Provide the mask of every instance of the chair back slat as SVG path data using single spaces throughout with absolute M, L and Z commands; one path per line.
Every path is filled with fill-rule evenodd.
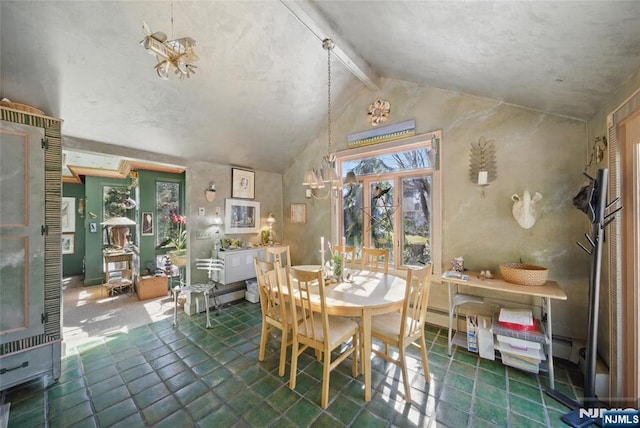
M 383 272 L 388 275 L 389 255 L 389 249 L 379 249 L 375 248 L 363 247 L 362 249 L 360 269 L 365 270 L 368 265 L 370 271 L 375 272 L 379 272 L 380 268 L 380 258 L 382 257 L 383 268 Z
M 214 273 L 224 270 L 224 260 L 220 259 L 216 259 L 210 258 L 205 259 L 197 258 L 196 261 L 196 269 L 203 270 L 207 271 L 209 281 L 215 281 L 219 278 L 214 278 Z
M 271 262 L 275 262 L 277 256 L 281 262 L 281 266 L 291 266 L 291 261 L 290 250 L 288 245 L 284 246 L 272 247 L 265 247 L 265 260 Z
M 275 318 L 280 321 L 286 320 L 286 315 L 287 311 L 284 296 L 281 290 L 281 283 L 278 281 L 279 277 L 278 272 L 274 263 L 261 260 L 257 257 L 254 257 L 254 261 L 260 297 L 261 309 L 266 317 Z
M 297 299 L 293 298 L 288 299 L 290 304 L 289 308 L 293 319 L 301 320 L 300 324 L 294 323 L 293 330 L 294 335 L 302 334 L 314 341 L 319 342 L 328 336 L 328 317 L 326 309 L 324 283 L 320 269 L 314 271 L 302 270 L 287 266 L 286 269 L 286 280 L 290 297 L 299 294 L 299 304 L 295 304 Z M 311 297 L 314 288 L 317 288 L 320 298 L 321 309 L 320 313 L 322 325 L 316 325 L 317 316 L 314 318 L 311 303 Z M 322 337 L 318 336 L 322 330 Z
M 402 312 L 402 318 L 405 322 L 401 324 L 400 337 L 407 337 L 411 338 L 419 335 L 426 321 L 426 312 L 432 273 L 432 265 L 430 263 L 425 266 L 420 268 L 410 267 L 407 272 L 407 283 Z
M 333 254 L 339 254 L 346 258 L 346 256 L 350 256 L 350 268 L 355 270 L 355 262 L 356 248 L 353 246 L 333 246 Z M 343 260 L 343 267 L 347 267 L 346 260 Z

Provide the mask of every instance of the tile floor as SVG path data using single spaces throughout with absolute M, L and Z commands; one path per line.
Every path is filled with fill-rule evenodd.
M 309 353 L 301 359 L 297 388 L 293 392 L 287 385 L 289 370 L 283 378 L 278 377 L 278 340 L 271 338 L 268 355 L 264 362 L 257 362 L 261 318 L 259 305 L 244 302 L 225 309 L 212 318 L 213 328 L 205 330 L 203 313 L 192 317 L 180 315 L 178 328 L 173 328 L 169 319 L 135 328 L 128 333 L 84 345 L 63 359 L 63 373 L 59 381 L 44 388 L 42 380 L 6 390 L 4 400 L 11 402 L 9 427 L 126 427 L 149 426 L 183 427 L 350 426 L 375 427 L 478 427 L 491 426 L 508 427 L 565 426 L 559 418 L 569 410 L 546 395 L 547 376 L 530 374 L 479 358 L 463 349 L 456 349 L 452 358 L 446 353 L 446 330 L 427 326 L 431 383 L 426 385 L 421 371 L 418 354 L 410 361 L 413 403 L 407 406 L 403 399 L 400 373 L 395 367 L 378 358 L 373 360 L 373 394 L 370 403 L 363 402 L 362 377 L 354 379 L 350 376 L 350 361 L 346 361 L 331 375 L 329 407 L 324 411 L 319 406 L 321 387 L 321 366 Z M 580 398 L 582 375 L 574 364 L 557 360 L 556 389 L 571 397 Z

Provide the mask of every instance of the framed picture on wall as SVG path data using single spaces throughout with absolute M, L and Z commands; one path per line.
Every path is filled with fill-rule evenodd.
M 232 168 L 232 190 L 231 194 L 232 198 L 255 199 L 255 172 L 253 171 L 245 170 L 237 168 Z
M 295 203 L 291 205 L 291 211 L 290 213 L 291 223 L 306 223 L 306 204 L 302 203 Z
M 225 234 L 253 234 L 259 232 L 260 224 L 260 202 L 231 199 L 226 199 L 225 204 Z
M 62 197 L 61 206 L 61 230 L 64 234 L 64 232 L 75 232 L 75 197 Z
M 141 235 L 146 236 L 154 235 L 153 214 L 152 212 L 143 212 L 142 215 L 142 230 Z
M 62 236 L 62 254 L 74 254 L 75 250 L 75 237 L 74 233 L 63 233 Z

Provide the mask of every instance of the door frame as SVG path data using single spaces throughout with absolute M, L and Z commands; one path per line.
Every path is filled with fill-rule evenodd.
M 635 133 L 627 132 L 627 126 L 637 127 L 636 121 L 640 121 L 640 88 L 619 107 L 607 117 L 607 123 L 609 135 L 609 161 L 610 177 L 608 201 L 620 197 L 623 209 L 611 224 L 609 236 L 609 281 L 610 299 L 609 316 L 611 321 L 609 326 L 610 346 L 610 405 L 640 407 L 640 369 L 638 359 L 640 348 L 640 333 L 639 320 L 640 305 L 638 248 L 640 247 L 639 236 L 640 197 L 639 193 L 640 165 L 633 161 L 639 159 L 640 141 Z

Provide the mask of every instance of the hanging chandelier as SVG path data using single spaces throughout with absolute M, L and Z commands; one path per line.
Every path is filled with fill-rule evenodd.
M 167 35 L 162 32 L 156 32 L 152 33 L 147 23 L 143 21 L 143 32 L 146 36 L 140 43 L 150 54 L 155 56 L 158 62 L 154 68 L 161 79 L 167 80 L 171 71 L 181 78 L 189 78 L 191 74 L 195 74 L 195 69 L 198 67 L 193 63 L 199 59 L 193 50 L 197 43 L 192 37 L 185 37 L 173 40 L 167 40 Z M 171 4 L 171 30 L 173 38 L 173 4 Z
M 308 194 L 315 199 L 326 199 L 332 196 L 336 198 L 343 185 L 342 180 L 338 175 L 335 168 L 336 155 L 333 150 L 331 127 L 331 52 L 336 44 L 330 39 L 324 39 L 322 45 L 327 52 L 327 71 L 328 75 L 327 96 L 327 103 L 328 107 L 327 122 L 328 149 L 327 154 L 323 156 L 320 171 L 313 169 L 306 172 L 304 180 L 302 184 L 309 190 Z M 319 192 L 326 187 L 328 192 L 322 196 Z

